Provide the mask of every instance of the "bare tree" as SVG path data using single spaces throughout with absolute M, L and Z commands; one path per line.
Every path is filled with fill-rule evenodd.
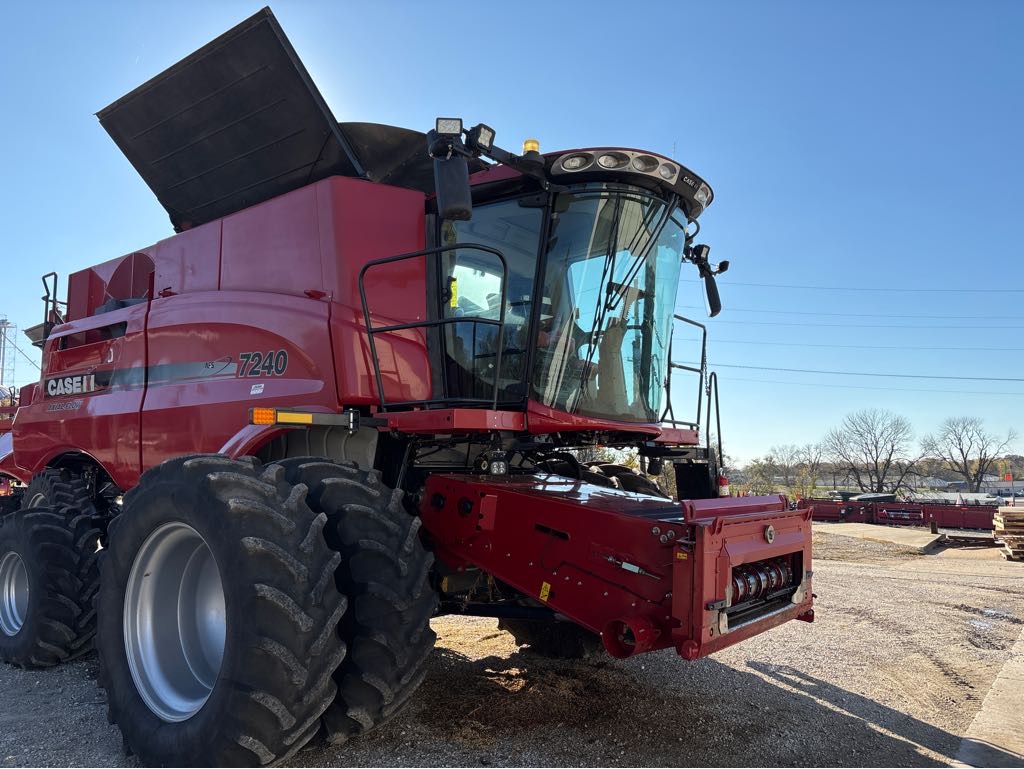
M 950 469 L 965 478 L 970 492 L 979 492 L 985 476 L 993 466 L 997 458 L 1005 452 L 1017 437 L 1017 433 L 1011 428 L 1004 439 L 987 431 L 981 419 L 976 417 L 958 417 L 946 419 L 941 425 L 936 436 L 928 435 L 921 441 L 924 450 L 942 459 Z
M 767 459 L 769 459 L 781 475 L 785 486 L 789 487 L 793 485 L 798 466 L 801 459 L 801 449 L 792 443 L 787 445 L 775 446 L 771 448 Z
M 798 462 L 795 477 L 794 491 L 801 497 L 811 496 L 815 490 L 823 462 L 824 450 L 821 443 L 808 443 L 798 448 Z
M 774 478 L 778 470 L 771 453 L 767 457 L 755 459 L 749 463 L 745 469 L 747 477 L 747 489 L 756 495 L 772 494 L 775 490 Z
M 825 451 L 823 444 L 819 442 L 814 444 L 808 443 L 800 448 L 800 462 L 805 468 L 810 476 L 816 479 L 821 472 L 824 459 Z
M 908 419 L 883 409 L 872 408 L 858 411 L 847 415 L 840 426 L 829 431 L 823 442 L 823 448 L 836 464 L 848 473 L 862 491 L 871 492 L 895 491 L 904 486 L 907 478 L 913 471 L 917 458 L 910 456 L 909 450 L 913 440 L 913 429 Z

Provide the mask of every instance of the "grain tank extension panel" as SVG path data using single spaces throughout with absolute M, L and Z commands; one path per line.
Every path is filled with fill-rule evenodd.
M 269 8 L 265 8 L 98 113 L 101 124 L 156 195 L 169 214 L 176 231 L 202 224 L 332 175 L 365 176 L 364 168 Z

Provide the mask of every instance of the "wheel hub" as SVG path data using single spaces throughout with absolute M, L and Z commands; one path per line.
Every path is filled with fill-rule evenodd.
M 20 631 L 24 623 L 28 609 L 29 596 L 28 573 L 23 560 L 16 552 L 10 551 L 0 556 L 0 629 L 6 636 L 14 636 Z
M 197 531 L 182 521 L 163 524 L 152 532 L 137 553 L 128 579 L 124 608 L 124 639 L 128 662 L 137 689 L 149 708 L 165 722 L 179 722 L 188 719 L 202 708 L 216 684 L 224 654 L 226 627 L 225 600 L 219 568 L 207 543 Z

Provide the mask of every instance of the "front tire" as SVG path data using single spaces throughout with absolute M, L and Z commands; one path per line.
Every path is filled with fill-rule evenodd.
M 336 628 L 348 604 L 333 583 L 340 556 L 328 547 L 322 532 L 327 518 L 308 509 L 305 486 L 288 484 L 281 466 L 210 455 L 176 458 L 146 472 L 125 499 L 123 512 L 110 523 L 99 600 L 100 684 L 107 690 L 109 719 L 120 727 L 127 746 L 147 765 L 264 765 L 286 759 L 318 733 L 321 716 L 334 699 L 336 687 L 331 676 L 346 654 Z
M 351 607 L 339 626 L 350 653 L 334 675 L 338 685 L 337 699 L 323 716 L 327 739 L 336 745 L 389 721 L 408 701 L 426 675 L 426 664 L 437 638 L 429 624 L 438 600 L 428 581 L 434 557 L 424 549 L 419 537 L 420 519 L 406 511 L 402 504 L 403 492 L 383 486 L 378 470 L 362 471 L 353 463 L 341 463 L 321 458 L 294 458 L 281 461 L 291 482 L 309 486 L 309 505 L 329 517 L 328 540 L 343 556 L 337 575 L 338 588 L 348 597 Z
M 73 509 L 33 508 L 9 513 L 0 519 L 0 660 L 26 668 L 46 668 L 90 652 L 96 629 L 96 616 L 92 605 L 98 586 L 97 550 L 100 533 L 92 524 L 89 516 Z

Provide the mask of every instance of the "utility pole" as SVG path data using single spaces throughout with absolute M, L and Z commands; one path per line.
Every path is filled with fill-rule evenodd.
M 6 384 L 5 380 L 7 360 L 7 330 L 10 325 L 6 317 L 0 317 L 0 388 Z

